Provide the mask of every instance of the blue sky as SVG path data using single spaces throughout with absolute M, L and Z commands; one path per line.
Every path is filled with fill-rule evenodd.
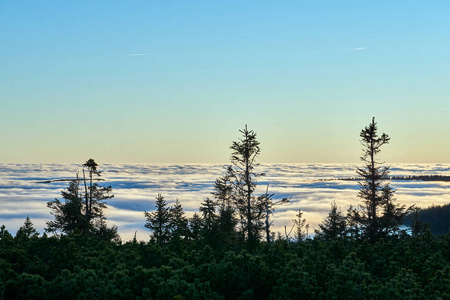
M 446 1 L 79 1 L 68 3 L 57 1 L 1 1 L 0 9 L 0 162 L 82 162 L 91 156 L 100 162 L 228 162 L 230 153 L 229 147 L 245 124 L 258 133 L 262 149 L 261 162 L 357 162 L 360 154 L 359 131 L 375 117 L 381 131 L 391 135 L 391 143 L 382 150 L 383 159 L 392 163 L 449 162 L 450 88 L 450 4 Z

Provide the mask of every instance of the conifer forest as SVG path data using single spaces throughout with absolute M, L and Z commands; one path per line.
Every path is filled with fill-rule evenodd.
M 254 192 L 264 174 L 257 169 L 261 148 L 256 133 L 245 126 L 230 147 L 230 164 L 215 181 L 211 195 L 203 201 L 191 218 L 186 216 L 181 200 L 170 205 L 163 194 L 154 195 L 153 206 L 142 214 L 142 223 L 149 232 L 149 241 L 121 240 L 116 226 L 109 226 L 105 211 L 115 192 L 102 177 L 101 166 L 93 159 L 88 159 L 58 198 L 46 204 L 51 215 L 44 232 L 38 232 L 29 216 L 15 234 L 8 231 L 8 223 L 0 227 L 0 299 L 450 299 L 450 258 L 449 205 L 431 207 L 423 209 L 398 203 L 389 181 L 401 178 L 390 177 L 390 167 L 377 156 L 390 141 L 389 135 L 378 131 L 378 126 L 374 118 L 360 133 L 362 148 L 359 167 L 355 171 L 355 177 L 344 180 L 358 180 L 358 196 L 345 212 L 332 202 L 328 215 L 313 233 L 309 232 L 309 223 L 300 209 L 291 223 L 285 224 L 284 232 L 274 232 L 272 219 L 277 207 L 286 205 L 293 199 L 276 197 L 267 185 L 263 194 Z M 436 175 L 419 178 L 409 177 L 403 180 L 448 180 L 446 176 Z

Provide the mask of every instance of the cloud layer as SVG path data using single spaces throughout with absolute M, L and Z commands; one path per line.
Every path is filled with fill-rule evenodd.
M 147 240 L 149 232 L 144 228 L 145 221 L 144 211 L 153 211 L 157 194 L 162 194 L 170 204 L 179 199 L 188 217 L 197 211 L 200 204 L 206 197 L 211 197 L 214 180 L 225 173 L 225 166 L 218 164 L 104 164 L 99 167 L 105 180 L 104 185 L 112 185 L 115 197 L 109 201 L 109 208 L 106 212 L 109 225 L 117 225 L 123 240 L 131 240 L 136 230 L 138 239 Z M 357 205 L 361 202 L 357 197 L 358 187 L 356 181 L 329 180 L 327 179 L 356 177 L 356 164 L 262 164 L 258 171 L 265 172 L 266 176 L 260 179 L 257 193 L 264 193 L 267 183 L 271 192 L 275 193 L 275 200 L 291 196 L 291 202 L 276 209 L 273 218 L 274 224 L 273 231 L 284 232 L 284 226 L 290 227 L 297 210 L 301 209 L 310 226 L 310 234 L 327 215 L 333 200 L 345 211 L 349 205 Z M 68 186 L 67 182 L 42 183 L 45 181 L 66 178 L 74 178 L 76 173 L 81 170 L 81 166 L 74 164 L 0 164 L 0 225 L 4 224 L 10 232 L 14 234 L 28 214 L 41 234 L 45 226 L 45 221 L 53 219 L 45 203 L 60 197 L 60 192 Z M 396 189 L 396 198 L 399 203 L 407 205 L 415 204 L 421 208 L 436 204 L 450 203 L 449 182 L 394 181 L 390 184 Z M 398 164 L 391 167 L 391 176 L 413 175 L 450 175 L 450 164 Z M 319 181 L 325 179 L 329 181 Z

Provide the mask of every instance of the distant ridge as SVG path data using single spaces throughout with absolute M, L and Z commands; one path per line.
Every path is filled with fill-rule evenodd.
M 450 176 L 444 175 L 411 175 L 409 176 L 389 176 L 384 180 L 401 180 L 422 181 L 442 181 L 446 182 L 449 181 L 450 183 Z M 352 181 L 358 181 L 362 180 L 362 178 L 356 177 L 348 177 L 344 178 L 338 178 L 322 179 L 318 179 L 314 181 L 331 181 L 335 180 Z

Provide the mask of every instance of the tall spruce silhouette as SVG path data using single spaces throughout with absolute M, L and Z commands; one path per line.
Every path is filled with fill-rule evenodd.
M 395 190 L 385 181 L 388 180 L 389 166 L 384 166 L 376 158 L 382 146 L 389 143 L 390 139 L 388 135 L 384 133 L 379 137 L 377 125 L 374 117 L 371 123 L 361 131 L 360 135 L 363 148 L 363 153 L 360 159 L 366 164 L 361 168 L 357 168 L 357 173 L 363 180 L 358 183 L 359 187 L 358 197 L 363 198 L 363 204 L 356 208 L 350 208 L 349 213 L 350 219 L 359 226 L 360 233 L 369 241 L 373 243 L 383 237 L 397 233 L 404 217 L 408 213 L 404 206 L 399 206 L 394 204 L 394 194 Z
M 255 167 L 260 166 L 256 161 L 261 151 L 260 143 L 256 138 L 256 133 L 252 130 L 248 130 L 247 124 L 244 129 L 239 132 L 243 135 L 238 141 L 234 141 L 230 147 L 232 151 L 231 158 L 232 165 L 228 167 L 228 174 L 232 181 L 233 191 L 232 198 L 240 217 L 241 229 L 241 237 L 246 241 L 249 248 L 253 248 L 255 244 L 259 241 L 260 235 L 264 225 L 262 221 L 264 209 L 263 203 L 260 198 L 256 197 L 254 194 L 258 177 L 264 176 L 264 173 L 259 173 L 255 171 Z

